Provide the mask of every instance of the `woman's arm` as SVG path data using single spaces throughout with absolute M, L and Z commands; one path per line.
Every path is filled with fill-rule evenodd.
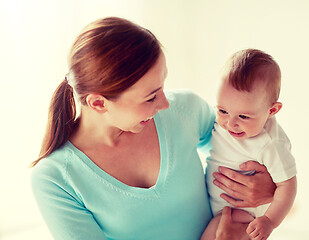
M 49 175 L 43 173 L 46 172 L 38 168 L 41 166 L 35 166 L 34 170 L 31 177 L 32 185 L 32 189 L 40 211 L 52 235 L 54 240 L 74 240 L 97 239 L 104 240 L 108 239 L 104 235 L 103 231 L 97 223 L 92 214 L 77 198 L 69 189 L 64 182 L 60 181 L 61 177 L 60 174 L 56 177 Z M 51 173 L 55 173 L 55 169 L 42 169 Z
M 258 163 L 254 161 L 249 161 L 240 165 L 241 169 L 246 171 L 255 170 L 256 174 L 252 176 L 249 176 L 238 173 L 228 168 L 223 167 L 219 167 L 219 172 L 214 173 L 215 181 L 214 179 L 214 184 L 226 192 L 228 194 L 221 194 L 221 197 L 227 201 L 227 202 L 236 207 L 256 207 L 265 204 L 270 203 L 273 199 L 274 193 L 276 189 L 276 186 L 273 181 L 265 166 Z M 236 199 L 242 199 L 240 200 L 234 200 Z
M 231 208 L 227 207 L 225 207 L 222 212 L 222 216 L 218 226 L 216 234 L 216 239 L 214 240 L 250 240 L 250 236 L 245 232 L 248 225 L 249 224 L 237 223 L 232 220 L 231 213 Z

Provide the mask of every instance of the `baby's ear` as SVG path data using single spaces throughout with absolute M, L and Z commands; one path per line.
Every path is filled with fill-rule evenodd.
M 282 107 L 282 103 L 280 102 L 276 102 L 270 107 L 269 112 L 269 118 L 273 116 L 277 113 L 279 112 Z

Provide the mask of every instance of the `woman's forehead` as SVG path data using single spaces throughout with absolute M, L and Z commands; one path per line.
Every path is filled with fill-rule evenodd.
M 162 52 L 159 57 L 157 62 L 153 65 L 145 75 L 133 85 L 122 93 L 123 97 L 143 98 L 143 99 L 148 97 L 153 94 L 157 91 L 163 88 L 165 79 L 166 79 L 167 73 L 167 68 L 164 54 Z

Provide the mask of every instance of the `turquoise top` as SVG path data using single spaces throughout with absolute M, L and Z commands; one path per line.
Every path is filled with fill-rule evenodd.
M 160 144 L 161 162 L 159 175 L 156 184 L 150 188 L 141 188 L 128 186 L 109 175 L 92 162 L 85 154 L 73 146 L 70 142 L 66 142 L 63 146 L 41 161 L 34 168 L 32 174 L 32 188 L 41 213 L 55 240 L 102 240 L 106 239 L 145 240 L 198 240 L 212 217 L 208 196 L 206 189 L 203 168 L 197 152 L 197 146 L 202 147 L 207 146 L 210 139 L 215 117 L 213 110 L 203 99 L 188 91 L 180 91 L 166 92 L 170 107 L 157 113 L 154 118 Z

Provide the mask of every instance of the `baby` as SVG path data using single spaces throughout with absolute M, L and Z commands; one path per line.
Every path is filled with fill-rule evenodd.
M 282 108 L 282 103 L 278 102 L 281 82 L 281 73 L 278 65 L 271 56 L 259 50 L 253 49 L 247 49 L 235 53 L 227 61 L 217 97 L 217 112 L 216 121 L 211 142 L 212 149 L 207 162 L 206 176 L 211 205 L 214 217 L 203 234 L 202 240 L 211 240 L 216 238 L 216 232 L 223 207 L 229 204 L 219 196 L 223 192 L 213 184 L 213 172 L 217 171 L 219 166 L 225 166 L 241 172 L 238 166 L 242 163 L 252 159 L 266 166 L 277 187 L 271 204 L 265 205 L 255 208 L 233 209 L 232 217 L 235 222 L 249 223 L 247 233 L 251 239 L 258 240 L 267 239 L 271 233 L 284 219 L 293 205 L 296 193 L 296 170 L 295 161 L 290 151 L 291 146 L 288 138 L 273 116 Z M 243 172 L 243 174 L 255 174 L 251 172 Z

